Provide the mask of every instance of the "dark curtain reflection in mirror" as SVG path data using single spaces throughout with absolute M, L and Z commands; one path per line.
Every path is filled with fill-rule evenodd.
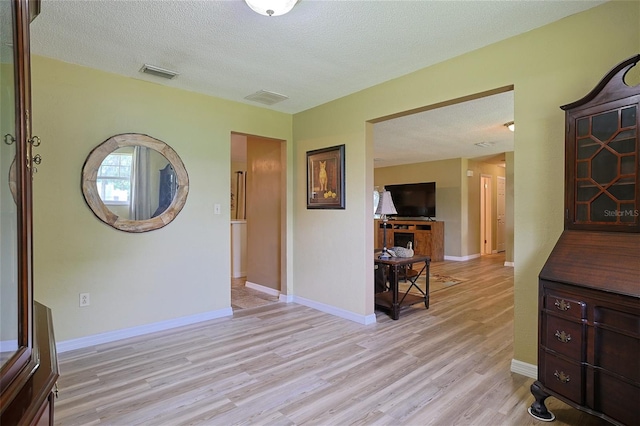
M 159 171 L 160 175 L 159 180 L 159 191 L 158 189 L 159 198 L 158 207 L 154 213 L 153 218 L 166 210 L 176 195 L 177 185 L 175 172 L 171 164 L 167 164 L 164 168 Z
M 100 220 L 117 229 L 128 232 L 144 232 L 161 228 L 171 222 L 184 206 L 188 192 L 188 177 L 185 167 L 177 153 L 166 143 L 147 135 L 130 133 L 112 136 L 93 150 L 89 155 L 83 168 L 82 177 L 82 188 L 84 197 L 92 211 Z

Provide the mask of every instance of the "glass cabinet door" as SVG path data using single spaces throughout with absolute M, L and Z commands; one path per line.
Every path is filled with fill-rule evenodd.
M 19 347 L 18 335 L 19 327 L 18 299 L 19 291 L 17 268 L 18 261 L 17 244 L 17 208 L 11 188 L 15 191 L 15 166 L 14 162 L 16 153 L 15 98 L 14 52 L 12 15 L 12 3 L 8 1 L 0 1 L 0 128 L 0 134 L 3 140 L 0 144 L 0 364 L 0 368 L 4 367 L 10 359 L 16 355 Z M 10 171 L 13 171 L 13 178 L 10 178 Z
M 640 232 L 640 177 L 639 173 L 640 155 L 640 85 L 637 80 L 640 54 L 625 60 L 610 70 L 592 91 L 579 100 L 561 107 L 566 113 L 565 166 L 565 229 L 613 232 Z
M 637 225 L 638 221 L 637 177 L 638 169 L 638 114 L 638 105 L 628 105 L 592 115 L 578 118 L 575 123 L 576 132 L 575 145 L 575 177 L 574 181 L 575 201 L 574 207 L 575 211 L 574 223 L 583 224 Z
M 0 231 L 0 407 L 4 410 L 15 394 L 27 381 L 38 365 L 37 352 L 33 350 L 33 320 L 31 252 L 32 248 L 31 190 L 30 100 L 29 24 L 30 20 L 29 0 L 0 0 L 0 139 Z

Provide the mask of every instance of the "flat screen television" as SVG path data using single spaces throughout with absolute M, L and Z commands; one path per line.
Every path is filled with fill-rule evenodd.
M 436 182 L 427 182 L 425 183 L 420 183 L 385 185 L 385 189 L 391 193 L 391 196 L 397 211 L 397 218 L 416 218 L 431 219 L 436 217 Z

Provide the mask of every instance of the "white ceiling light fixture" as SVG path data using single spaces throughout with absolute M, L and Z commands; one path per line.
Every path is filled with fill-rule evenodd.
M 283 15 L 291 11 L 298 1 L 299 0 L 245 0 L 248 6 L 254 11 L 262 15 L 269 16 L 278 16 Z
M 509 122 L 504 124 L 504 126 L 508 128 L 511 132 L 514 132 L 515 128 L 515 123 L 512 121 Z

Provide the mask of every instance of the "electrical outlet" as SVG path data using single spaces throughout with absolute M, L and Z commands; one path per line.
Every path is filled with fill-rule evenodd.
M 85 307 L 90 305 L 90 294 L 88 293 L 80 293 L 79 296 L 79 306 L 81 307 Z

